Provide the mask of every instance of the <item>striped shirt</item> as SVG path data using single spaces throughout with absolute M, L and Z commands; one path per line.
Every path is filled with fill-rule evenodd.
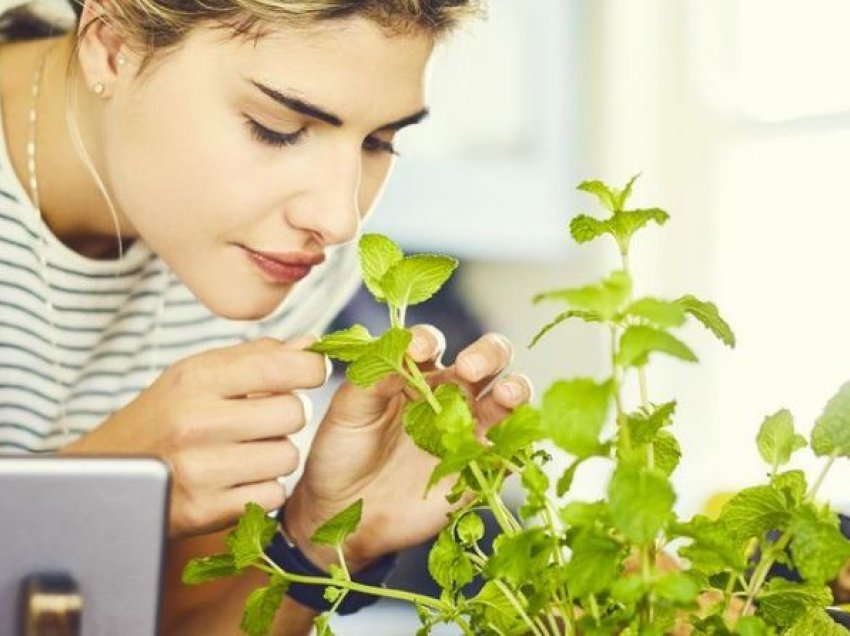
M 299 283 L 273 315 L 257 322 L 232 321 L 217 316 L 200 303 L 143 242 L 137 239 L 120 261 L 93 260 L 76 253 L 59 241 L 42 221 L 11 166 L 4 135 L 0 129 L 0 453 L 50 453 L 90 431 L 152 383 L 164 368 L 188 355 L 265 336 L 284 338 L 307 332 L 322 333 L 360 284 L 356 247 L 353 243 L 328 250 L 328 259 Z M 47 241 L 47 281 L 43 280 L 39 258 L 41 237 Z M 63 433 L 66 424 L 71 437 L 67 441 Z

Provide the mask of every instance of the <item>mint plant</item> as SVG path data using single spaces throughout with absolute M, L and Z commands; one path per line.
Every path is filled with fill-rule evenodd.
M 836 514 L 817 500 L 818 491 L 835 460 L 850 456 L 850 382 L 841 387 L 815 423 L 809 442 L 796 431 L 791 413 L 782 409 L 764 419 L 755 442 L 768 472 L 766 483 L 741 490 L 728 501 L 717 518 L 679 519 L 674 510 L 676 495 L 670 479 L 681 459 L 681 449 L 671 429 L 677 402 L 650 400 L 647 368 L 659 355 L 696 363 L 697 355 L 674 333 L 689 320 L 697 320 L 727 346 L 735 346 L 735 335 L 714 304 L 686 294 L 672 300 L 636 295 L 628 256 L 635 235 L 649 225 L 664 225 L 670 216 L 660 208 L 626 209 L 636 178 L 619 190 L 593 180 L 578 185 L 602 204 L 604 218 L 583 214 L 572 219 L 568 229 L 578 244 L 611 237 L 621 257 L 621 268 L 593 285 L 542 292 L 533 301 L 563 304 L 565 309 L 532 338 L 534 347 L 554 328 L 574 320 L 596 324 L 610 335 L 610 372 L 607 377 L 561 380 L 548 387 L 539 406 L 523 405 L 488 431 L 485 444 L 475 436 L 476 424 L 466 391 L 456 384 L 432 385 L 406 352 L 413 334 L 405 327 L 406 308 L 431 298 L 452 274 L 458 262 L 440 255 L 405 256 L 389 238 L 373 234 L 362 237 L 359 253 L 365 282 L 375 299 L 388 307 L 391 328 L 377 337 L 359 325 L 323 337 L 311 349 L 347 363 L 348 380 L 366 388 L 390 374 L 402 376 L 419 397 L 405 406 L 403 428 L 418 446 L 439 459 L 427 488 L 450 476 L 455 483 L 447 497 L 455 506 L 429 555 L 427 568 L 442 590 L 438 598 L 355 583 L 347 570 L 341 546 L 359 523 L 363 502 L 357 501 L 321 526 L 311 540 L 335 547 L 340 559 L 326 578 L 301 576 L 282 570 L 263 553 L 278 525 L 252 503 L 226 541 L 229 552 L 191 561 L 184 572 L 184 583 L 197 584 L 257 568 L 269 575 L 269 584 L 254 591 L 247 600 L 241 627 L 246 634 L 266 635 L 289 584 L 296 582 L 323 586 L 332 610 L 316 618 L 319 635 L 330 634 L 329 619 L 348 593 L 355 591 L 408 601 L 417 608 L 424 636 L 438 623 L 454 623 L 465 635 L 480 634 L 553 636 L 559 634 L 648 636 L 675 633 L 753 636 L 845 633 L 825 611 L 834 601 L 828 584 L 850 557 L 850 543 L 840 532 Z M 590 457 L 609 461 L 613 471 L 604 500 L 581 501 L 568 496 L 574 477 Z M 808 445 L 825 463 L 811 485 L 802 471 L 785 468 L 794 454 Z M 506 479 L 518 478 L 528 497 L 516 515 L 499 497 Z M 501 530 L 489 551 L 480 546 L 484 533 L 481 510 L 491 510 Z M 548 441 L 567 456 L 566 469 L 553 475 L 551 455 L 539 445 Z M 768 577 L 775 563 L 795 568 L 802 582 Z M 479 592 L 466 597 L 462 588 L 479 576 L 484 582 Z M 680 566 L 671 570 L 663 553 L 678 552 Z M 627 395 L 626 379 L 637 378 L 637 395 Z

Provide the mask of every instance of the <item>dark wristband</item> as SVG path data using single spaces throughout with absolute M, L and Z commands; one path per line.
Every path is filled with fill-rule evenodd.
M 330 578 L 330 574 L 312 563 L 295 544 L 286 538 L 280 528 L 265 552 L 280 568 L 289 573 L 299 575 L 326 578 Z M 324 612 L 330 609 L 333 604 L 324 598 L 325 586 L 300 583 L 291 583 L 286 594 L 299 603 L 319 612 Z M 368 567 L 352 575 L 352 581 L 365 585 L 382 587 L 395 565 L 397 553 L 390 553 L 382 557 Z M 344 599 L 336 609 L 336 613 L 343 615 L 351 614 L 376 602 L 379 597 L 364 593 L 351 591 L 347 593 Z M 284 507 L 278 513 L 279 522 L 283 520 Z

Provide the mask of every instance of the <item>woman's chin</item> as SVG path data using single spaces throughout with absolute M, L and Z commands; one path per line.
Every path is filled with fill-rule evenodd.
M 196 294 L 196 298 L 201 302 L 212 312 L 224 319 L 239 321 L 254 321 L 262 319 L 270 315 L 276 310 L 291 291 L 291 286 L 283 288 L 278 288 L 274 294 L 266 293 L 249 294 L 244 290 L 240 293 L 224 294 L 219 290 L 207 295 L 200 295 Z

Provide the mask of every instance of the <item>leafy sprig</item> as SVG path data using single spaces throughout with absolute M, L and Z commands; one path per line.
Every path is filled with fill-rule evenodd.
M 576 243 L 613 238 L 622 266 L 597 283 L 540 293 L 532 300 L 565 305 L 533 338 L 534 347 L 553 329 L 576 319 L 606 329 L 610 337 L 610 373 L 604 378 L 586 377 L 557 381 L 544 392 L 540 406 L 522 405 L 487 432 L 484 444 L 476 434 L 475 412 L 463 388 L 453 384 L 433 385 L 408 353 L 413 334 L 405 325 L 406 309 L 433 296 L 458 267 L 455 260 L 437 255 L 406 255 L 388 237 L 366 234 L 359 245 L 364 282 L 376 300 L 388 306 L 390 329 L 374 336 L 360 325 L 327 335 L 310 348 L 347 364 L 347 379 L 366 388 L 392 374 L 402 377 L 419 397 L 406 405 L 401 424 L 418 447 L 438 459 L 427 487 L 449 478 L 455 482 L 446 498 L 456 506 L 430 552 L 427 569 L 442 591 L 438 598 L 356 584 L 346 568 L 343 545 L 357 528 L 364 503 L 357 501 L 321 526 L 312 540 L 335 548 L 339 561 L 326 578 L 301 576 L 283 571 L 263 553 L 278 525 L 252 503 L 227 541 L 228 553 L 193 560 L 183 573 L 186 583 L 197 584 L 257 568 L 269 574 L 269 584 L 251 593 L 241 625 L 247 634 L 266 634 L 288 585 L 294 582 L 322 585 L 332 609 L 316 619 L 319 634 L 330 634 L 329 618 L 350 591 L 359 591 L 412 602 L 422 622 L 421 636 L 441 622 L 455 623 L 465 634 L 535 635 L 588 634 L 661 635 L 686 624 L 693 634 L 756 636 L 840 633 L 825 608 L 833 603 L 828 583 L 850 557 L 850 542 L 840 533 L 836 515 L 816 499 L 824 479 L 837 458 L 850 456 L 850 382 L 839 389 L 816 422 L 809 441 L 797 432 L 791 412 L 780 410 L 764 419 L 756 440 L 758 452 L 767 465 L 768 483 L 746 488 L 732 496 L 715 519 L 700 515 L 681 521 L 675 513 L 676 494 L 670 479 L 683 455 L 672 429 L 677 402 L 649 400 L 648 367 L 661 355 L 693 364 L 698 357 L 677 331 L 694 319 L 728 347 L 736 346 L 735 335 L 714 304 L 687 294 L 670 299 L 637 295 L 629 258 L 635 236 L 647 227 L 666 225 L 671 215 L 659 208 L 628 208 L 637 176 L 619 190 L 599 181 L 582 182 L 578 188 L 596 198 L 606 213 L 602 218 L 582 213 L 568 225 Z M 568 497 L 576 473 L 592 458 L 611 463 L 611 476 L 605 499 L 586 502 Z M 811 485 L 802 471 L 786 469 L 794 454 L 809 446 L 825 463 Z M 499 497 L 504 481 L 515 475 L 528 496 L 516 516 Z M 484 526 L 479 512 L 491 509 L 501 530 L 488 551 L 483 548 Z M 674 572 L 662 566 L 661 551 L 675 543 L 684 565 Z M 768 577 L 776 563 L 796 568 L 802 582 Z M 549 452 L 539 447 L 542 442 L 567 455 L 566 468 L 555 474 Z M 625 379 L 636 375 L 638 395 L 627 395 Z M 475 595 L 466 594 L 466 585 L 478 578 L 485 583 Z

